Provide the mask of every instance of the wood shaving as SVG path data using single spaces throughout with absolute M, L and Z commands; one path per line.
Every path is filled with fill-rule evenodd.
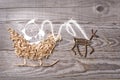
M 21 57 L 25 59 L 37 60 L 35 61 L 41 60 L 45 58 L 47 59 L 52 53 L 55 47 L 57 42 L 59 39 L 57 40 L 55 40 L 52 34 L 49 34 L 47 38 L 46 39 L 42 41 L 37 44 L 30 44 L 29 41 L 25 40 L 23 36 L 19 34 L 14 30 L 11 28 L 9 28 L 8 31 L 10 34 L 10 38 L 13 42 L 13 47 L 14 45 L 15 52 L 18 57 Z

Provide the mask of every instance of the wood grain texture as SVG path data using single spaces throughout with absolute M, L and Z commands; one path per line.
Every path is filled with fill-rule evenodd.
M 20 79 L 29 80 L 37 80 L 41 79 L 45 80 L 49 79 L 54 80 L 67 80 L 92 79 L 90 80 L 97 79 L 105 80 L 114 79 L 119 79 L 120 77 L 120 63 L 119 65 L 120 59 L 120 22 L 119 24 L 120 18 L 120 9 L 119 11 L 120 5 L 120 0 L 0 0 L 0 79 L 3 80 L 22 80 Z M 81 24 L 82 28 L 84 29 L 87 36 L 90 37 L 91 33 L 91 29 L 98 30 L 97 35 L 101 36 L 99 38 L 92 41 L 92 45 L 95 49 L 95 51 L 91 56 L 89 53 L 87 58 L 83 58 L 78 55 L 75 56 L 71 49 L 74 43 L 73 41 L 73 37 L 69 34 L 68 34 L 64 28 L 62 32 L 63 41 L 59 43 L 60 44 L 56 47 L 54 52 L 48 60 L 44 60 L 47 64 L 47 62 L 51 62 L 57 59 L 60 59 L 60 62 L 55 65 L 56 66 L 45 68 L 47 67 L 36 67 L 38 68 L 30 67 L 18 67 L 14 65 L 17 63 L 22 63 L 22 59 L 19 58 L 15 56 L 14 50 L 12 46 L 12 42 L 9 38 L 9 35 L 6 28 L 11 27 L 13 28 L 19 32 L 30 19 L 31 19 L 34 18 L 38 19 L 36 22 L 39 26 L 43 20 L 48 19 L 53 21 L 54 29 L 55 32 L 57 32 L 59 28 L 59 27 L 63 22 L 68 20 L 72 18 L 73 19 L 77 20 L 79 24 Z M 77 37 L 83 37 L 83 36 L 78 30 L 75 26 L 74 28 L 77 33 Z M 38 64 L 37 62 L 29 61 L 29 64 Z M 80 46 L 81 50 L 84 55 L 84 47 Z M 47 24 L 45 30 L 49 30 L 49 26 Z M 90 47 L 88 51 L 90 52 Z
M 21 1 L 15 0 L 11 0 L 9 1 L 1 1 L 1 7 L 0 11 L 1 17 L 0 15 L 1 20 L 0 21 L 13 20 L 22 20 L 26 19 L 28 20 L 32 18 L 39 18 L 41 20 L 48 19 L 52 20 L 56 22 L 58 22 L 70 19 L 72 18 L 77 20 L 81 22 L 87 23 L 102 24 L 100 23 L 113 24 L 111 23 L 119 24 L 120 16 L 119 17 L 120 11 L 119 12 L 120 1 L 118 0 L 113 0 L 115 1 L 109 0 L 105 0 L 107 1 L 101 0 L 85 0 L 87 1 L 81 0 L 75 0 L 77 1 L 71 0 L 62 1 L 54 0 L 56 1 L 47 0 L 43 1 L 39 0 L 31 1 L 31 0 L 29 1 L 25 0 Z M 9 5 L 5 5 L 8 4 L 9 2 Z

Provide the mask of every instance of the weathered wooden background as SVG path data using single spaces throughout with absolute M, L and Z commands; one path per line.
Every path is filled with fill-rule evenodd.
M 49 76 L 53 80 L 59 79 L 64 80 L 70 80 L 89 79 L 119 79 L 120 77 L 120 0 L 0 0 L 0 80 L 24 80 L 33 80 L 46 79 L 50 79 Z M 60 62 L 54 66 L 49 68 L 43 67 L 39 67 L 35 68 L 31 67 L 18 67 L 14 65 L 17 63 L 21 63 L 21 59 L 17 58 L 14 53 L 11 40 L 9 39 L 9 35 L 7 31 L 7 27 L 12 27 L 19 30 L 22 26 L 23 27 L 26 22 L 34 18 L 40 19 L 36 22 L 40 25 L 42 21 L 46 19 L 53 21 L 56 33 L 59 27 L 63 22 L 68 20 L 72 18 L 73 19 L 77 20 L 82 27 L 85 31 L 88 37 L 90 37 L 90 32 L 91 28 L 99 30 L 97 34 L 101 37 L 93 40 L 92 45 L 95 49 L 95 52 L 91 55 L 89 55 L 89 53 L 87 58 L 82 58 L 78 55 L 75 56 L 73 52 L 70 50 L 72 47 L 74 43 L 71 36 L 70 36 L 64 29 L 62 33 L 63 37 L 63 41 L 60 44 L 55 50 L 53 55 L 50 58 L 49 62 L 50 62 L 56 59 L 60 59 Z M 78 37 L 79 37 L 83 36 L 76 30 Z M 84 48 L 81 48 L 82 52 L 84 52 Z

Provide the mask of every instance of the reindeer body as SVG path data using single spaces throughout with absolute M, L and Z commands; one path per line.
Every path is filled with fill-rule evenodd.
M 94 49 L 91 45 L 91 41 L 93 38 L 94 37 L 99 37 L 96 35 L 97 29 L 94 33 L 92 29 L 92 34 L 89 40 L 81 38 L 75 38 L 74 36 L 74 41 L 75 43 L 72 49 L 75 53 L 76 56 L 76 53 L 74 49 L 76 46 L 80 56 L 83 56 L 80 51 L 79 46 L 80 45 L 85 46 L 85 57 L 87 57 L 87 46 L 88 46 L 93 50 L 89 53 L 92 54 L 94 51 Z
M 75 44 L 78 45 L 86 45 L 84 44 L 89 45 L 90 45 L 90 43 L 91 41 L 86 39 L 80 38 L 74 38 Z

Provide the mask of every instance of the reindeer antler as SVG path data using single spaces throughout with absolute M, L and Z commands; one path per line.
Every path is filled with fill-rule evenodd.
M 91 31 L 93 35 L 94 30 L 93 32 L 93 29 Z
M 95 31 L 95 32 L 96 33 L 98 30 Z
M 94 34 L 95 35 L 98 30 L 94 30 L 96 31 L 94 32 L 93 28 L 91 31 L 93 35 Z

